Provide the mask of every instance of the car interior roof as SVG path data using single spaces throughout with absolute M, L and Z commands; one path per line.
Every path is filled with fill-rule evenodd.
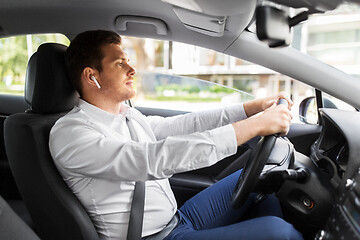
M 175 0 L 153 0 L 149 1 L 139 0 L 90 0 L 73 0 L 69 1 L 57 0 L 15 0 L 9 1 L 1 0 L 0 17 L 0 37 L 32 33 L 62 33 L 71 38 L 82 31 L 98 29 L 116 30 L 115 22 L 118 16 L 129 16 L 150 17 L 164 21 L 168 29 L 165 35 L 158 35 L 150 24 L 128 23 L 126 31 L 117 31 L 119 34 L 160 39 L 173 40 L 202 46 L 222 52 L 241 34 L 252 21 L 255 11 L 256 5 L 263 1 L 253 0 L 224 0 L 220 1 L 198 0 L 179 1 Z M 296 7 L 306 7 L 313 11 L 334 9 L 342 0 L 313 0 L 310 5 L 307 0 L 294 0 L 290 1 L 278 0 L 271 1 Z M 217 37 L 212 37 L 213 29 L 206 29 L 211 23 L 216 27 L 217 19 L 226 19 L 225 31 L 219 33 Z M 208 30 L 208 35 L 202 34 L 204 29 Z M 196 11 L 188 11 L 184 8 L 192 9 Z M 194 27 L 199 32 L 193 31 Z M 21 17 L 21 24 L 18 23 Z M 189 25 L 193 26 L 192 31 Z
M 238 13 L 231 12 L 233 15 L 227 17 L 226 29 L 221 37 L 221 42 L 218 38 L 195 32 L 186 28 L 172 9 L 172 5 L 159 0 L 146 4 L 141 0 L 126 1 L 122 0 L 92 1 L 76 0 L 64 2 L 60 0 L 54 1 L 50 4 L 40 0 L 30 1 L 21 1 L 16 0 L 8 1 L 0 10 L 0 23 L 1 31 L 0 36 L 10 36 L 31 33 L 47 33 L 56 32 L 66 34 L 70 39 L 76 34 L 83 31 L 95 29 L 101 29 L 116 30 L 115 21 L 118 16 L 130 16 L 151 17 L 165 22 L 167 27 L 167 31 L 166 35 L 159 35 L 154 31 L 154 27 L 148 24 L 128 23 L 126 31 L 116 31 L 122 35 L 135 36 L 180 41 L 211 48 L 221 52 L 225 50 L 242 32 L 252 19 L 256 4 L 255 0 L 239 2 Z M 196 16 L 189 16 L 195 18 L 187 21 L 197 21 Z M 21 16 L 21 25 L 17 20 Z

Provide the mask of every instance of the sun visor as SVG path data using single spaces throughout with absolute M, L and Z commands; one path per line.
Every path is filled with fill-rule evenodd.
M 174 6 L 173 9 L 175 13 L 184 25 L 187 28 L 194 31 L 202 33 L 207 35 L 220 37 L 223 36 L 225 27 L 226 20 L 226 16 L 214 16 L 208 15 L 201 13 Z
M 174 6 L 180 7 L 186 9 L 196 12 L 205 13 L 212 16 L 229 16 L 247 13 L 251 10 L 253 5 L 257 3 L 257 0 L 220 0 L 222 1 L 216 0 L 162 0 L 163 2 L 168 3 Z
M 237 29 L 240 27 L 248 26 L 249 20 L 253 16 L 257 0 L 223 0 L 219 1 L 215 0 L 210 1 L 208 0 L 161 0 L 164 2 L 172 5 L 174 11 L 177 16 L 184 25 L 187 28 L 194 31 L 211 36 L 220 37 L 224 35 L 224 31 L 231 28 L 231 31 L 236 32 L 240 32 L 244 29 Z M 232 18 L 247 22 L 239 22 L 236 26 L 231 23 L 231 27 L 228 26 L 231 18 Z

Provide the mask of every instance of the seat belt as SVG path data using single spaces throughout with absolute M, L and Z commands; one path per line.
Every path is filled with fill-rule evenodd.
M 140 240 L 141 238 L 143 222 L 144 207 L 145 191 L 145 182 L 139 182 L 141 181 L 137 182 L 136 181 L 131 208 L 127 236 L 127 240 Z
M 127 234 L 127 240 L 140 240 L 141 238 L 143 222 L 144 207 L 145 195 L 145 182 L 139 181 L 135 183 L 135 187 L 131 206 L 128 229 Z M 129 129 L 131 139 L 135 141 L 139 141 L 138 137 L 137 136 L 133 125 L 131 119 L 130 120 L 127 116 L 126 119 L 126 123 Z

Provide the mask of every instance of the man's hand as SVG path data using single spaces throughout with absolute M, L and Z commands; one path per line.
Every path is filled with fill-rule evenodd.
M 267 109 L 260 115 L 256 117 L 253 118 L 258 121 L 258 128 L 259 130 L 258 135 L 261 136 L 265 136 L 278 133 L 283 136 L 287 134 L 289 130 L 290 124 L 291 126 L 291 121 L 293 117 L 291 113 L 288 108 L 284 105 L 277 105 L 273 104 L 273 106 L 272 106 Z
M 293 103 L 291 99 L 290 98 L 289 94 L 286 92 L 281 92 L 273 96 L 268 97 L 261 99 L 262 101 L 262 107 L 261 107 L 263 111 L 278 103 L 279 99 L 285 99 L 288 103 L 288 109 L 291 110 Z
M 258 116 L 233 123 L 233 125 L 235 132 L 238 145 L 240 145 L 246 142 L 252 138 L 256 136 L 264 136 L 274 134 L 286 135 L 288 132 L 290 127 L 292 115 L 287 107 L 283 105 L 277 105 L 276 106 L 274 102 L 271 107 L 270 105 L 262 114 Z
M 277 104 L 278 100 L 282 98 L 286 100 L 288 103 L 288 107 L 289 111 L 293 105 L 293 103 L 290 98 L 289 94 L 285 92 L 281 92 L 277 94 L 276 95 L 264 98 L 261 98 L 257 99 L 244 103 L 244 109 L 246 113 L 247 116 L 250 117 L 269 108 L 275 104 Z

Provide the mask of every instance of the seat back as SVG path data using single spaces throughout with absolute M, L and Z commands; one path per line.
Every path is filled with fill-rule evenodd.
M 40 239 L 27 224 L 23 221 L 19 217 L 11 208 L 4 199 L 0 196 L 0 239 L 23 240 L 38 240 Z
M 0 115 L 0 195 L 2 195 L 5 199 L 9 199 L 9 198 L 13 199 L 15 198 L 19 199 L 20 197 L 18 193 L 17 192 L 17 188 L 14 182 L 12 174 L 10 170 L 10 169 L 5 151 L 4 138 L 3 128 L 5 119 L 6 119 L 6 116 L 2 115 Z
M 64 58 L 65 46 L 59 44 L 49 43 L 40 46 L 38 50 L 29 61 L 26 77 L 25 94 L 25 99 L 31 106 L 31 110 L 24 113 L 15 114 L 8 117 L 5 122 L 4 132 L 5 138 L 5 145 L 8 158 L 16 183 L 34 222 L 36 231 L 42 239 L 67 239 L 85 240 L 98 239 L 97 232 L 89 217 L 80 202 L 68 187 L 57 170 L 53 162 L 48 145 L 50 131 L 55 122 L 73 107 L 76 103 L 78 96 L 76 92 L 72 87 L 67 74 Z
M 4 123 L 7 116 L 16 113 L 25 112 L 30 106 L 25 100 L 24 96 L 3 94 L 0 94 L 0 159 L 0 195 L 4 198 L 7 203 L 14 211 L 31 229 L 34 225 L 32 220 L 27 210 L 16 185 L 13 175 L 11 171 L 10 167 L 5 150 L 4 135 Z M 0 239 L 2 239 L 2 235 L 0 234 Z M 0 228 L 0 232 L 3 230 Z
M 7 116 L 12 114 L 21 112 L 25 112 L 25 110 L 29 108 L 29 104 L 25 102 L 25 100 L 23 96 L 3 94 L 0 94 L 0 155 L 0 194 L 5 200 L 9 201 L 20 201 L 21 198 L 14 180 L 7 158 L 5 150 L 4 137 L 4 131 L 3 133 L 4 126 L 4 122 Z

